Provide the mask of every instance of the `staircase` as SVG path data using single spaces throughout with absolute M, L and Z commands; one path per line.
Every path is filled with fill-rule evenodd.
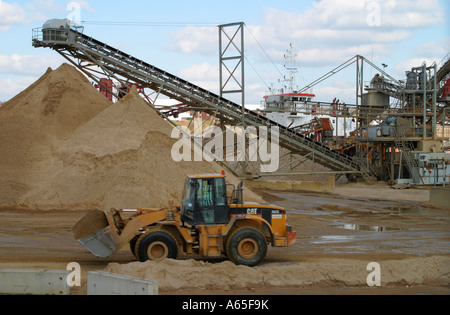
M 417 160 L 412 152 L 415 150 L 414 146 L 412 142 L 407 140 L 405 136 L 405 132 L 403 128 L 398 128 L 395 135 L 395 144 L 397 148 L 402 152 L 402 158 L 406 163 L 408 169 L 415 184 L 421 184 L 422 180 L 419 173 L 419 166 Z

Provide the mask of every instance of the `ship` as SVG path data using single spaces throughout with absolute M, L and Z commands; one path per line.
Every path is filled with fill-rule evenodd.
M 268 118 L 284 126 L 295 130 L 311 137 L 316 141 L 325 143 L 333 147 L 339 138 L 345 138 L 350 136 L 357 126 L 356 120 L 345 103 L 336 98 L 329 101 L 317 101 L 315 93 L 312 90 L 306 91 L 298 89 L 296 76 L 299 70 L 296 64 L 296 59 L 298 55 L 294 52 L 294 47 L 291 43 L 284 56 L 285 62 L 284 68 L 288 73 L 278 80 L 279 87 L 274 89 L 274 83 L 263 98 L 261 109 Z

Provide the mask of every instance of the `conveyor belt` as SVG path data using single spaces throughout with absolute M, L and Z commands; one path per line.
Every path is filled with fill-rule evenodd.
M 65 29 L 68 39 L 59 37 L 60 29 L 34 30 L 33 47 L 49 47 L 56 51 L 86 73 L 89 66 L 97 65 L 108 75 L 115 78 L 119 76 L 125 78 L 130 82 L 138 84 L 142 87 L 151 89 L 194 108 L 201 108 L 207 112 L 213 113 L 219 118 L 230 124 L 239 124 L 242 120 L 242 106 L 235 103 L 143 61 L 73 29 Z M 278 127 L 280 134 L 279 145 L 296 153 L 313 157 L 315 162 L 337 171 L 361 174 L 368 177 L 373 175 L 365 164 L 337 151 L 332 150 L 328 147 L 279 124 L 258 113 L 245 109 L 245 125 L 250 126 L 259 126 Z

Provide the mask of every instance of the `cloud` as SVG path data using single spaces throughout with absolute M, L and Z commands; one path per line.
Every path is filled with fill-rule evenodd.
M 28 25 L 38 21 L 44 21 L 49 19 L 49 14 L 53 15 L 63 12 L 65 8 L 61 5 L 55 2 L 55 0 L 34 0 L 21 6 L 17 3 L 11 4 L 4 1 L 0 0 L 0 32 L 6 32 L 12 27 L 18 25 Z
M 315 80 L 317 76 L 357 55 L 368 57 L 375 63 L 388 60 L 397 59 L 398 51 L 406 42 L 410 41 L 404 54 L 408 60 L 398 65 L 392 64 L 390 68 L 398 77 L 403 78 L 405 70 L 418 61 L 429 60 L 436 57 L 439 61 L 447 52 L 442 52 L 449 47 L 448 39 L 411 48 L 411 44 L 418 44 L 424 40 L 417 38 L 417 30 L 425 31 L 431 27 L 446 26 L 445 10 L 439 0 L 422 1 L 418 0 L 363 0 L 359 1 L 349 0 L 316 0 L 308 8 L 300 10 L 286 10 L 270 7 L 262 7 L 263 16 L 258 24 L 246 25 L 245 38 L 246 56 L 260 74 L 268 67 L 274 70 L 271 64 L 275 64 L 277 69 L 283 73 L 284 56 L 290 43 L 294 44 L 294 49 L 298 55 L 297 64 L 310 80 Z M 190 26 L 169 35 L 173 42 L 169 48 L 185 54 L 206 56 L 212 58 L 218 54 L 218 28 L 206 28 Z M 322 98 L 322 94 L 329 98 L 341 92 L 350 103 L 355 94 L 354 84 L 355 80 L 353 72 L 348 79 L 352 86 L 344 88 L 335 86 L 327 80 L 326 87 L 316 86 L 318 97 Z M 253 71 L 246 65 L 247 89 L 261 80 L 248 77 Z M 270 75 L 261 75 L 267 83 L 273 83 L 279 74 L 275 72 Z M 258 99 L 252 90 L 246 93 L 254 102 Z M 253 91 L 259 93 L 268 88 L 261 86 Z M 194 67 L 198 73 L 202 73 L 198 67 Z M 302 82 L 301 87 L 308 82 Z
M 80 6 L 81 10 L 84 10 L 91 13 L 95 13 L 96 11 L 96 9 L 92 8 L 88 2 L 84 0 L 74 0 L 76 1 L 71 1 L 68 3 L 78 3 Z
M 355 104 L 355 95 L 356 91 L 355 87 L 348 83 L 342 84 L 338 81 L 326 86 L 322 86 L 311 91 L 318 96 L 321 101 L 325 101 L 332 102 L 333 99 L 337 97 L 341 102 L 346 102 L 350 104 Z
M 24 90 L 34 82 L 35 82 L 37 78 L 35 77 L 22 77 L 21 79 L 15 80 L 9 78 L 5 79 L 0 78 L 0 86 L 2 86 L 2 89 L 0 89 L 0 101 L 5 101 L 9 100 L 12 96 L 19 94 L 20 92 Z
M 11 55 L 0 55 L 0 86 L 2 87 L 0 90 L 0 100 L 6 101 L 26 88 L 44 74 L 48 68 L 57 69 L 66 60 L 58 55 L 25 55 L 13 54 Z
M 19 5 L 17 3 L 11 4 L 4 1 L 0 0 L 0 32 L 5 32 L 9 30 L 13 26 L 19 24 L 23 24 L 26 19 L 26 14 L 24 9 Z
M 414 67 L 419 67 L 425 62 L 429 66 L 436 62 L 438 69 L 448 60 L 450 53 L 449 49 L 450 45 L 450 37 L 445 37 L 438 40 L 425 43 L 412 49 L 409 53 L 407 57 L 396 64 L 392 69 L 393 75 L 402 78 L 405 76 L 405 72 L 410 70 Z
M 428 65 L 426 66 L 431 66 L 436 60 L 428 58 L 419 58 L 415 57 L 417 58 L 411 58 L 404 60 L 399 63 L 395 65 L 394 72 L 400 76 L 406 77 L 405 73 L 406 71 L 410 71 L 413 67 L 418 67 L 422 66 L 424 62 Z
M 348 0 L 321 0 L 314 2 L 312 6 L 303 12 L 287 11 L 267 7 L 263 8 L 264 17 L 259 25 L 248 25 L 251 34 L 246 33 L 246 50 L 258 54 L 261 61 L 268 58 L 259 48 L 253 37 L 260 43 L 272 60 L 278 63 L 283 63 L 283 56 L 286 48 L 291 42 L 302 51 L 303 61 L 313 66 L 324 66 L 335 65 L 357 54 L 374 53 L 376 59 L 391 50 L 393 45 L 412 37 L 413 30 L 445 22 L 445 14 L 438 0 L 423 1 L 417 0 L 360 1 Z M 217 52 L 218 40 L 217 30 L 213 28 L 202 28 L 190 26 L 170 35 L 174 42 L 171 48 L 176 48 L 185 54 L 197 54 L 210 55 Z
M 28 2 L 25 6 L 28 12 L 32 15 L 36 14 L 40 15 L 44 12 L 61 12 L 65 10 L 65 6 L 58 3 L 54 0 L 34 0 L 29 3 Z
M 265 16 L 262 23 L 257 32 L 260 37 L 255 36 L 263 45 L 278 51 L 278 56 L 283 56 L 282 52 L 289 42 L 293 42 L 305 55 L 310 57 L 303 61 L 313 66 L 326 66 L 336 64 L 337 61 L 347 59 L 356 54 L 364 55 L 374 50 L 374 57 L 378 58 L 389 51 L 401 41 L 411 38 L 415 29 L 441 23 L 445 21 L 440 5 L 436 0 L 425 3 L 421 1 L 361 1 L 343 0 L 339 1 L 324 0 L 314 2 L 313 7 L 302 13 L 288 12 L 272 8 L 264 8 Z M 344 54 L 347 58 L 342 58 Z
M 83 11 L 91 13 L 96 12 L 87 1 L 81 0 L 67 1 L 64 5 L 55 0 L 34 0 L 21 6 L 16 3 L 11 4 L 2 0 L 0 0 L 0 32 L 7 32 L 12 26 L 19 25 L 28 25 L 38 21 L 42 22 L 58 15 L 67 18 L 82 18 Z
M 426 43 L 415 48 L 413 51 L 414 54 L 420 56 L 428 56 L 432 58 L 436 58 L 434 59 L 439 62 L 443 57 L 450 53 L 449 48 L 450 50 L 450 37 L 446 37 L 439 40 L 427 43 Z
M 216 65 L 212 65 L 206 62 L 199 64 L 195 64 L 178 72 L 178 76 L 195 84 L 203 88 L 218 94 L 219 92 L 219 67 Z M 246 87 L 246 99 L 251 103 L 259 104 L 259 100 L 265 95 L 267 88 L 258 83 L 249 82 L 253 80 L 247 80 L 249 81 Z M 240 104 L 241 102 L 241 96 L 237 94 L 226 94 L 224 97 Z M 238 86 L 234 82 L 230 82 L 225 89 L 238 89 Z
M 214 27 L 200 27 L 188 26 L 180 31 L 171 33 L 168 35 L 174 40 L 173 44 L 169 46 L 169 49 L 176 51 L 180 51 L 181 53 L 186 54 L 198 53 L 203 54 L 210 55 L 218 51 L 218 30 Z
M 203 88 L 214 92 L 218 94 L 219 88 L 219 70 L 218 66 L 209 64 L 205 62 L 201 64 L 195 64 L 187 68 L 182 69 L 178 72 L 178 76 Z
M 179 76 L 183 78 L 186 78 L 190 80 L 217 80 L 217 79 L 219 75 L 219 70 L 217 66 L 213 66 L 205 62 L 201 64 L 196 64 L 184 69 L 180 70 L 179 72 Z
M 48 67 L 55 69 L 63 62 L 63 58 L 56 57 L 53 55 L 25 55 L 13 54 L 11 55 L 0 55 L 0 73 L 4 75 L 41 75 L 45 72 Z
M 420 28 L 439 23 L 445 23 L 445 12 L 438 0 L 423 1 L 417 0 L 412 1 L 410 0 L 391 0 L 387 1 L 380 1 L 381 9 L 381 21 L 383 26 L 398 28 L 405 28 L 409 29 L 414 28 Z

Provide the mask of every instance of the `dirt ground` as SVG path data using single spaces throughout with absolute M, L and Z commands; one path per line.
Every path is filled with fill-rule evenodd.
M 180 270 L 182 275 L 189 271 L 199 273 L 198 277 L 214 276 L 215 268 L 224 271 L 230 267 L 229 262 L 222 259 L 207 262 L 191 261 L 149 264 L 148 268 L 163 268 L 156 276 L 160 284 L 160 294 L 274 294 L 450 294 L 450 209 L 434 207 L 428 204 L 429 194 L 428 190 L 395 190 L 383 184 L 369 186 L 358 184 L 339 185 L 333 194 L 285 191 L 258 191 L 268 202 L 285 207 L 288 211 L 288 221 L 297 232 L 297 243 L 289 248 L 270 248 L 267 257 L 261 266 L 244 269 L 234 268 L 230 269 L 229 282 L 224 286 L 215 286 L 213 282 L 188 288 L 184 285 L 175 287 L 171 279 L 178 279 L 175 270 Z M 109 263 L 134 269 L 135 259 L 128 250 L 121 251 L 106 259 L 95 258 L 73 239 L 71 228 L 84 215 L 84 211 L 30 211 L 9 209 L 0 211 L 0 269 L 54 269 L 65 270 L 68 263 L 77 261 L 82 267 L 82 287 L 72 289 L 72 295 L 86 294 L 87 271 L 106 269 Z M 369 288 L 365 282 L 369 273 L 366 268 L 370 262 L 379 262 L 381 270 L 381 287 Z M 264 274 L 265 278 L 251 278 L 256 274 Z M 182 265 L 189 269 L 182 270 Z

